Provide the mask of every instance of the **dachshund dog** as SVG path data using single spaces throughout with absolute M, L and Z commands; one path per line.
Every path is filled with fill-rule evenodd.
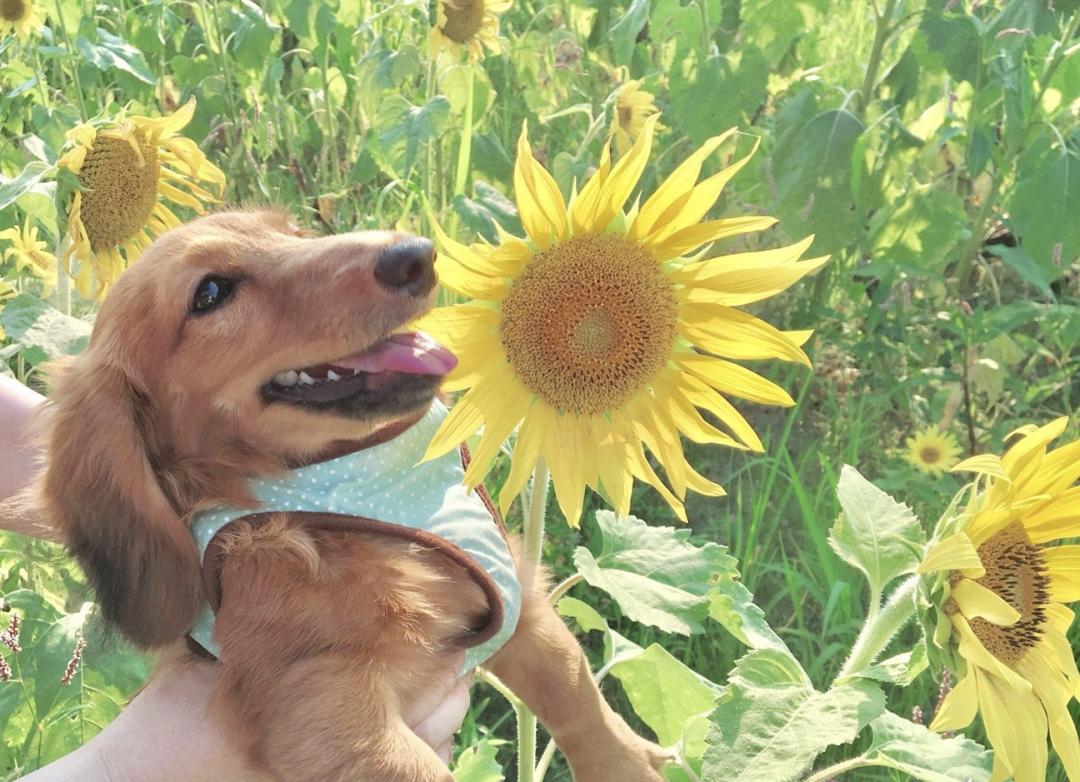
M 40 503 L 91 580 L 104 620 L 142 648 L 194 647 L 188 635 L 208 600 L 217 611 L 213 633 L 221 674 L 217 699 L 254 765 L 280 780 L 380 780 L 386 782 L 452 782 L 448 768 L 405 724 L 398 709 L 446 673 L 446 659 L 491 617 L 491 598 L 465 562 L 434 546 L 369 527 L 355 529 L 303 523 L 303 515 L 282 509 L 241 518 L 216 537 L 216 577 L 210 580 L 189 524 L 198 513 L 221 506 L 251 507 L 251 483 L 399 437 L 432 408 L 441 376 L 454 364 L 446 350 L 400 330 L 431 307 L 436 280 L 433 247 L 427 240 L 382 230 L 312 239 L 276 210 L 222 212 L 195 220 L 160 237 L 115 283 L 97 317 L 88 349 L 57 372 L 50 404 L 47 465 L 38 487 Z M 565 755 L 577 782 L 662 782 L 663 750 L 633 733 L 603 700 L 579 645 L 547 601 L 545 576 L 518 568 L 521 613 L 513 634 L 485 665 L 537 714 Z

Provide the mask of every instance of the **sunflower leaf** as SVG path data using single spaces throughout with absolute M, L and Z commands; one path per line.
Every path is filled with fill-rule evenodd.
M 505 779 L 503 769 L 497 759 L 498 748 L 507 742 L 493 739 L 483 739 L 476 744 L 462 751 L 458 758 L 454 768 L 453 775 L 456 782 L 501 782 Z
M 887 711 L 870 724 L 873 736 L 872 744 L 866 752 L 867 765 L 883 766 L 894 769 L 924 782 L 980 782 L 989 779 L 992 765 L 992 754 L 979 744 L 963 737 L 946 738 Z
M 872 484 L 852 467 L 845 465 L 842 469 L 837 491 L 842 510 L 830 533 L 829 542 L 834 551 L 844 560 L 864 573 L 871 586 L 872 594 L 880 596 L 888 583 L 901 574 L 912 571 L 917 566 L 925 539 L 925 533 L 911 509 Z
M 92 327 L 89 323 L 60 312 L 29 293 L 24 293 L 6 302 L 0 314 L 0 325 L 10 339 L 26 348 L 24 355 L 31 364 L 37 364 L 45 360 L 79 353 L 88 342 Z
M 775 650 L 754 650 L 739 660 L 729 679 L 729 686 L 711 716 L 701 777 L 712 782 L 781 782 L 798 779 L 826 747 L 851 742 L 871 720 L 884 711 L 884 695 L 877 685 L 864 680 L 843 684 L 824 693 L 815 690 L 799 664 L 790 656 Z
M 10 179 L 0 176 L 0 209 L 4 209 L 16 200 L 19 196 L 35 187 L 38 183 L 49 171 L 51 167 L 46 163 L 36 160 L 28 162 L 16 178 Z
M 689 540 L 690 530 L 651 526 L 633 516 L 620 520 L 611 511 L 598 511 L 595 517 L 601 533 L 601 551 L 595 554 L 582 546 L 575 551 L 574 560 L 580 574 L 588 584 L 608 593 L 628 618 L 666 631 L 687 635 L 704 632 L 701 622 L 709 613 L 710 599 L 708 594 L 719 578 L 736 574 L 735 560 L 726 553 L 726 549 L 714 543 L 696 544 Z

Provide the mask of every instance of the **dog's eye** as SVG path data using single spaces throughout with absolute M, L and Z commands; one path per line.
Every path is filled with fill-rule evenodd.
M 228 299 L 235 286 L 235 281 L 221 276 L 211 275 L 204 278 L 199 284 L 195 292 L 190 308 L 192 313 L 204 313 L 218 306 Z

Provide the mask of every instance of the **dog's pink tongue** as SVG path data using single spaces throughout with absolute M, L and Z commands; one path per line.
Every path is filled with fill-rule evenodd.
M 433 340 L 430 335 L 422 332 L 411 332 L 391 335 L 388 339 L 365 352 L 333 362 L 333 367 L 369 373 L 392 371 L 411 374 L 445 375 L 457 365 L 457 359 L 450 351 Z

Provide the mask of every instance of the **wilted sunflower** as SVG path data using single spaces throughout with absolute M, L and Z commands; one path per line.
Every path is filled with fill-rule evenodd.
M 436 22 L 430 33 L 431 56 L 435 57 L 442 48 L 457 56 L 462 48 L 467 52 L 470 60 L 475 61 L 483 58 L 485 46 L 493 55 L 502 51 L 498 39 L 499 25 L 499 16 L 511 7 L 511 0 L 436 0 Z
M 986 482 L 951 526 L 952 531 L 928 552 L 919 572 L 939 574 L 930 592 L 934 610 L 934 639 L 963 670 L 963 676 L 945 700 L 931 727 L 935 730 L 962 730 L 979 712 L 995 752 L 994 781 L 1014 777 L 1017 782 L 1044 782 L 1047 763 L 1047 732 L 1072 782 L 1080 782 L 1080 742 L 1068 709 L 1071 699 L 1080 696 L 1080 675 L 1066 635 L 1075 614 L 1064 604 L 1080 600 L 1080 545 L 1047 545 L 1063 539 L 1080 536 L 1080 486 L 1074 485 L 1080 475 L 1080 440 L 1048 452 L 1047 445 L 1065 430 L 1065 417 L 1041 428 L 1027 427 L 1019 431 L 1023 436 L 1000 458 L 983 454 L 961 463 L 955 469 L 984 473 Z
M 17 227 L 0 231 L 0 241 L 7 240 L 12 244 L 3 251 L 3 258 L 13 260 L 17 270 L 26 269 L 44 281 L 45 289 L 43 295 L 48 296 L 56 282 L 56 257 L 47 250 L 48 244 L 38 240 L 38 228 L 32 225 L 28 217 L 21 231 Z
M 43 21 L 40 6 L 33 0 L 0 0 L 0 38 L 12 31 L 20 38 L 25 40 L 35 30 L 40 27 Z
M 71 243 L 63 261 L 78 260 L 77 288 L 84 297 L 91 294 L 95 277 L 99 294 L 149 245 L 151 238 L 180 223 L 167 204 L 166 200 L 201 212 L 224 192 L 225 175 L 211 163 L 193 141 L 177 134 L 193 117 L 195 104 L 193 100 L 168 117 L 157 118 L 130 116 L 104 126 L 83 123 L 66 134 L 74 145 L 58 162 L 78 176 L 79 189 L 72 198 L 68 216 L 68 237 Z M 217 186 L 217 196 L 202 188 L 197 182 L 209 182 Z
M 611 129 L 617 152 L 621 155 L 626 153 L 640 134 L 647 119 L 658 111 L 654 101 L 654 95 L 641 89 L 642 80 L 631 80 L 622 85 L 617 92 L 611 125 Z
M 952 433 L 940 431 L 937 426 L 931 425 L 906 440 L 907 452 L 904 458 L 920 471 L 933 476 L 939 476 L 951 469 L 958 461 L 961 451 L 959 444 Z
M 772 297 L 824 263 L 825 258 L 798 262 L 812 238 L 778 249 L 688 260 L 685 256 L 718 239 L 767 228 L 776 220 L 760 216 L 701 221 L 747 158 L 697 183 L 702 164 L 735 129 L 709 140 L 674 171 L 643 204 L 624 215 L 623 208 L 648 162 L 657 117 L 652 117 L 629 153 L 613 165 L 606 145 L 598 169 L 567 206 L 550 174 L 533 158 L 524 129 L 520 137 L 514 178 L 517 202 L 527 240 L 505 235 L 499 246 L 458 244 L 436 228 L 443 252 L 439 261 L 439 278 L 449 288 L 476 300 L 432 311 L 422 324 L 459 356 L 460 363 L 448 377 L 447 390 L 467 389 L 435 436 L 429 454 L 444 453 L 482 427 L 484 432 L 465 479 L 471 486 L 481 482 L 506 437 L 521 424 L 502 500 L 508 506 L 541 457 L 549 467 L 560 507 L 572 525 L 579 519 L 585 485 L 604 490 L 619 513 L 628 514 L 633 477 L 647 482 L 661 493 L 682 519 L 686 489 L 718 497 L 724 489 L 699 475 L 685 460 L 679 433 L 694 441 L 761 451 L 763 446 L 750 425 L 723 395 L 774 405 L 794 404 L 786 390 L 727 359 L 780 359 L 810 364 L 801 347 L 810 332 L 784 332 L 734 307 Z M 646 446 L 663 466 L 671 489 L 654 471 L 644 452 Z M 711 412 L 731 430 L 730 435 L 704 420 L 697 407 Z

